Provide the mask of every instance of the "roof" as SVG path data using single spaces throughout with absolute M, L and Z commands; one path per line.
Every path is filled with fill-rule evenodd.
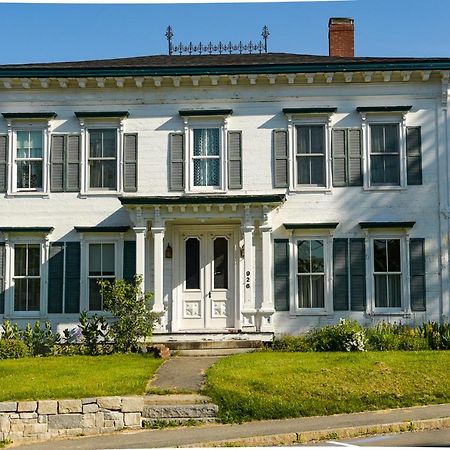
M 222 74 L 261 73 L 277 73 L 350 71 L 361 70 L 440 70 L 450 69 L 450 58 L 423 58 L 347 57 L 334 57 L 319 55 L 310 55 L 286 53 L 265 53 L 263 54 L 182 55 L 159 55 L 99 60 L 43 63 L 0 65 L 0 77 L 29 76 L 120 76 Z

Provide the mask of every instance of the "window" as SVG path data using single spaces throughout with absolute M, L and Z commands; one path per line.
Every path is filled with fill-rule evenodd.
M 325 308 L 325 276 L 324 253 L 324 240 L 299 240 L 297 243 L 297 284 L 298 308 Z
M 42 131 L 16 131 L 16 156 L 17 178 L 17 190 L 41 190 L 43 187 L 43 136 Z
M 220 128 L 193 128 L 193 150 L 192 154 L 193 176 L 193 187 L 221 187 L 221 149 Z
M 103 300 L 98 283 L 100 281 L 106 280 L 113 281 L 115 278 L 115 245 L 112 243 L 100 243 L 98 244 L 89 244 L 89 270 L 88 274 L 89 290 L 89 310 L 94 311 L 99 311 L 103 310 Z
M 16 244 L 14 247 L 14 273 L 13 277 L 14 291 L 14 311 L 40 311 L 40 276 L 41 256 L 39 244 Z
M 320 186 L 325 186 L 325 127 L 322 125 L 315 125 L 311 126 L 296 126 L 297 134 L 297 184 L 301 185 Z
M 370 127 L 370 184 L 375 186 L 378 185 L 392 185 L 396 186 L 400 185 L 400 137 L 398 124 L 372 124 Z
M 89 129 L 89 188 L 92 189 L 117 190 L 117 129 Z
M 375 308 L 401 308 L 401 297 L 402 276 L 400 248 L 400 239 L 373 239 L 373 259 Z

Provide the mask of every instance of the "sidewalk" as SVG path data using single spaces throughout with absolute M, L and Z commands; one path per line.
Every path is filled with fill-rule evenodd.
M 405 423 L 405 427 L 412 421 L 411 427 L 416 426 L 420 428 L 420 421 L 424 421 L 436 428 L 450 425 L 450 404 L 443 404 L 399 409 L 327 416 L 254 422 L 234 425 L 210 425 L 194 427 L 158 430 L 148 430 L 128 432 L 92 437 L 78 438 L 71 440 L 52 441 L 44 443 L 23 445 L 15 448 L 32 448 L 36 450 L 49 450 L 58 448 L 58 450 L 75 449 L 79 450 L 106 449 L 145 448 L 187 446 L 223 441 L 235 441 L 257 437 L 261 439 L 251 440 L 254 445 L 261 444 L 261 440 L 270 445 L 287 442 L 280 439 L 284 436 L 288 440 L 292 437 L 291 443 L 296 441 L 300 433 L 331 432 L 336 429 L 356 427 L 360 428 L 369 427 L 379 427 L 397 423 Z M 433 419 L 449 418 L 445 421 L 433 421 Z

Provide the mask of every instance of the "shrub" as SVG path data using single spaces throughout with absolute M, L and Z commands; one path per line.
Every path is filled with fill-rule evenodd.
M 439 324 L 435 322 L 428 322 L 423 324 L 418 328 L 421 334 L 421 336 L 427 340 L 430 348 L 434 350 L 450 350 L 450 324 L 447 322 L 443 324 Z
M 28 323 L 25 330 L 20 333 L 23 341 L 26 345 L 32 355 L 37 356 L 37 355 L 46 356 L 53 354 L 55 350 L 55 346 L 60 343 L 60 335 L 57 333 L 53 333 L 52 327 L 49 322 L 44 322 L 44 327 L 43 329 L 40 322 L 36 321 L 33 327 Z
M 386 351 L 387 350 L 425 350 L 430 348 L 427 340 L 422 334 L 419 328 L 413 328 L 406 325 L 394 323 L 393 324 L 382 322 L 373 327 L 367 329 L 368 347 L 372 350 Z
M 11 322 L 7 320 L 5 320 L 2 325 L 1 336 L 4 339 L 11 339 L 16 340 L 21 339 L 21 333 L 19 328 L 17 324 L 11 324 Z
M 11 339 L 0 339 L 0 359 L 15 359 L 24 357 L 29 356 L 29 349 L 23 341 L 19 339 Z
M 113 282 L 103 281 L 100 284 L 105 310 L 111 312 L 115 319 L 110 327 L 110 335 L 112 339 L 115 350 L 121 352 L 139 351 L 139 342 L 150 336 L 151 336 L 157 316 L 151 311 L 150 304 L 152 298 L 152 294 L 143 292 L 141 288 L 142 281 L 142 277 L 136 276 L 133 282 L 128 282 L 124 280 L 120 279 Z
M 91 355 L 97 355 L 110 352 L 108 344 L 109 328 L 108 323 L 104 316 L 94 314 L 90 318 L 85 310 L 80 315 L 79 322 L 80 320 L 80 327 L 82 335 L 82 340 L 85 352 Z
M 305 352 L 312 351 L 311 342 L 307 339 L 306 335 L 291 336 L 287 335 L 274 340 L 272 345 L 272 349 L 276 351 L 297 352 Z

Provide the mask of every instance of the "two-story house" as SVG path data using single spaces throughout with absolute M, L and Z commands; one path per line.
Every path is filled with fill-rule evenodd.
M 449 217 L 448 96 L 450 58 L 381 58 L 353 57 L 353 20 L 332 18 L 329 23 L 330 54 L 326 56 L 274 53 L 233 54 L 220 48 L 218 54 L 186 55 L 170 43 L 172 54 L 108 60 L 0 66 L 0 317 L 23 324 L 39 319 L 52 321 L 60 330 L 76 326 L 80 311 L 98 312 L 104 309 L 97 280 L 143 276 L 145 289 L 154 293 L 153 310 L 160 315 L 159 333 L 255 333 L 265 339 L 273 333 L 296 333 L 351 317 L 367 325 L 383 320 L 411 323 L 448 320 L 450 306 L 448 256 Z

